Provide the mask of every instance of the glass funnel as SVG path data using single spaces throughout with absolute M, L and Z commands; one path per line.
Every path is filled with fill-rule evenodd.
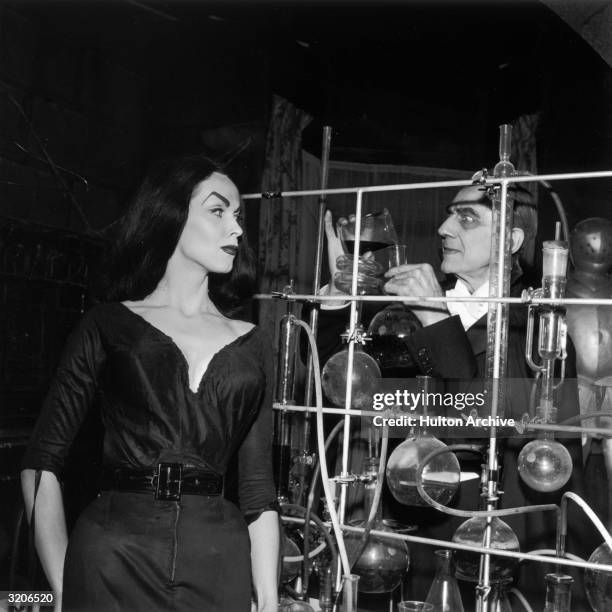
M 591 607 L 594 612 L 607 612 L 612 610 L 612 573 L 608 572 L 586 569 L 585 571 L 584 584 L 588 600 Z M 609 546 L 604 542 L 594 551 L 588 560 L 589 563 L 612 565 L 612 553 Z
M 458 527 L 453 536 L 452 541 L 456 543 L 480 547 L 484 546 L 484 538 L 486 518 L 478 516 L 467 520 Z M 510 526 L 499 518 L 491 517 L 491 548 L 510 551 L 519 551 L 520 547 L 518 538 Z M 456 576 L 461 580 L 477 583 L 479 575 L 480 554 L 467 551 L 457 550 L 455 559 L 456 565 Z M 515 558 L 494 556 L 490 555 L 490 578 L 492 582 L 502 580 L 511 576 L 517 566 L 518 562 Z
M 463 612 L 464 610 L 458 584 L 454 575 L 453 556 L 453 551 L 446 549 L 435 551 L 436 561 L 436 573 L 434 579 L 427 596 L 426 602 L 432 604 L 434 612 Z
M 360 577 L 359 584 L 359 591 L 363 593 L 389 593 L 397 588 L 409 567 L 410 559 L 408 547 L 406 542 L 382 536 L 369 536 L 365 547 L 360 533 L 347 533 L 345 538 L 348 556 L 351 561 L 358 557 L 354 563 L 352 571 Z M 365 487 L 365 508 L 368 515 L 372 505 L 376 484 L 375 476 L 378 472 L 379 458 L 368 457 L 365 463 L 365 471 L 375 477 Z M 394 533 L 382 520 L 382 506 L 380 503 L 372 528 L 373 530 Z M 365 526 L 365 521 L 350 521 L 351 526 Z
M 377 391 L 381 375 L 379 367 L 374 358 L 364 352 L 360 344 L 355 343 L 354 348 L 351 382 L 351 406 L 355 409 L 371 409 L 373 394 Z M 333 355 L 326 363 L 322 371 L 321 381 L 323 390 L 327 398 L 336 406 L 344 407 L 346 396 L 348 351 L 348 344 L 344 349 Z

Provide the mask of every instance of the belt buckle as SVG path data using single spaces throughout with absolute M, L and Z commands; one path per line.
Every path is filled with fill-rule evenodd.
M 157 469 L 157 476 L 155 486 L 155 500 L 178 501 L 181 499 L 182 470 L 183 465 L 180 463 L 159 463 Z

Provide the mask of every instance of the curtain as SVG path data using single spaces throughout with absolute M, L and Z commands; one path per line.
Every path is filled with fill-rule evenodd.
M 260 211 L 258 259 L 260 274 L 260 292 L 265 293 L 281 290 L 287 285 L 291 279 L 299 278 L 296 246 L 302 231 L 298 222 L 299 198 L 262 199 Z M 302 152 L 301 137 L 302 131 L 312 119 L 308 114 L 280 96 L 274 96 L 271 117 L 266 144 L 266 157 L 262 181 L 262 192 L 270 191 L 274 192 L 300 190 L 304 188 L 302 182 Z M 284 304 L 270 300 L 262 300 L 260 304 L 259 317 L 259 324 L 269 329 L 274 339 L 276 323 L 286 309 Z

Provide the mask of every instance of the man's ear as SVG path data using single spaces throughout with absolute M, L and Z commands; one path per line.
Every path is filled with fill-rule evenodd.
M 516 253 L 520 249 L 523 244 L 525 235 L 523 229 L 517 227 L 513 227 L 511 232 L 512 240 L 512 254 Z

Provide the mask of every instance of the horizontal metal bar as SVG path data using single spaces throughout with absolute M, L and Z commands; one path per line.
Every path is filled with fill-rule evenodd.
M 585 427 L 577 426 L 559 425 L 540 423 L 542 424 L 534 423 L 530 423 L 525 426 L 525 430 L 538 431 L 565 432 L 566 433 L 587 433 L 600 434 L 606 436 L 612 437 L 612 428 Z
M 523 304 L 564 306 L 565 305 L 597 305 L 612 306 L 612 298 L 565 298 L 561 299 L 541 298 L 526 299 L 519 297 L 490 297 L 484 296 L 480 297 L 468 296 L 463 297 L 431 296 L 404 296 L 382 295 L 332 295 L 326 296 L 310 294 L 291 294 L 283 295 L 276 294 L 255 294 L 254 299 L 282 299 L 325 303 L 344 302 L 395 302 L 412 303 L 429 302 L 434 303 L 457 302 L 470 302 Z
M 318 189 L 278 192 L 279 197 L 296 197 L 341 194 L 355 194 L 360 191 L 364 193 L 374 193 L 379 192 L 441 188 L 469 186 L 475 183 L 471 179 L 467 180 L 436 181 L 375 186 L 369 186 L 346 188 Z M 569 173 L 559 173 L 539 175 L 530 175 L 499 178 L 489 177 L 481 183 L 484 185 L 496 185 L 529 182 L 560 180 L 577 180 L 599 178 L 612 178 L 612 170 L 604 171 Z M 242 195 L 242 199 L 262 199 L 262 193 L 251 193 Z

